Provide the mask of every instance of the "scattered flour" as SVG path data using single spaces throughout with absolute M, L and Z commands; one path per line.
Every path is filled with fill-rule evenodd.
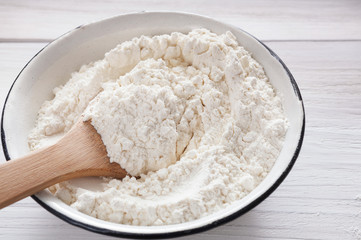
M 361 200 L 361 194 L 357 194 L 355 197 L 355 200 Z
M 44 103 L 39 112 L 35 127 L 29 135 L 29 146 L 33 150 L 46 146 L 66 133 L 81 118 L 90 121 L 101 135 L 111 160 L 118 163 L 130 173 L 140 178 L 127 177 L 122 180 L 103 178 L 96 190 L 76 185 L 71 181 L 58 184 L 49 189 L 63 201 L 79 211 L 103 220 L 132 225 L 158 225 L 182 223 L 206 216 L 244 197 L 258 185 L 269 172 L 278 156 L 287 130 L 287 125 L 280 98 L 271 85 L 263 69 L 237 41 L 230 32 L 218 36 L 205 29 L 196 29 L 187 34 L 175 33 L 151 37 L 142 36 L 123 43 L 106 54 L 104 59 L 84 66 L 77 72 L 73 74 L 68 82 L 54 90 L 55 98 Z

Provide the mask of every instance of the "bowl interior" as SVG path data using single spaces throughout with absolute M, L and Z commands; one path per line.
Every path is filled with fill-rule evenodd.
M 304 125 L 304 115 L 302 102 L 297 87 L 280 61 L 265 47 L 253 37 L 237 28 L 202 16 L 180 13 L 171 13 L 161 12 L 143 13 L 123 15 L 82 26 L 64 35 L 50 44 L 32 59 L 19 75 L 9 94 L 3 114 L 3 130 L 8 157 L 17 158 L 28 153 L 27 135 L 34 125 L 37 113 L 42 103 L 52 98 L 52 89 L 66 82 L 69 78 L 71 73 L 79 69 L 81 65 L 103 58 L 104 53 L 126 40 L 142 35 L 152 35 L 168 33 L 176 31 L 185 33 L 195 28 L 203 27 L 219 34 L 230 31 L 236 36 L 240 44 L 253 54 L 254 58 L 262 64 L 273 85 L 283 96 L 283 102 L 285 113 L 289 121 L 289 127 L 283 149 L 272 170 L 262 183 L 247 196 L 223 210 L 198 220 L 177 225 L 146 227 L 130 226 L 111 223 L 90 217 L 71 208 L 45 190 L 37 194 L 40 201 L 57 212 L 75 221 L 97 228 L 118 232 L 133 234 L 159 234 L 185 231 L 211 225 L 233 214 L 246 211 L 260 202 L 282 181 L 292 165 L 298 153 Z

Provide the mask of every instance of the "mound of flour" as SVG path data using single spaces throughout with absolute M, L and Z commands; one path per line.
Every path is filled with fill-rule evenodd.
M 182 223 L 203 217 L 221 209 L 244 197 L 262 181 L 271 169 L 280 152 L 287 127 L 280 98 L 270 83 L 262 67 L 236 40 L 230 32 L 220 35 L 215 34 L 205 29 L 197 29 L 186 34 L 176 33 L 151 37 L 142 36 L 120 44 L 105 55 L 104 59 L 84 66 L 77 72 L 73 74 L 68 82 L 54 90 L 55 98 L 44 103 L 39 112 L 35 127 L 29 135 L 29 145 L 32 150 L 48 145 L 66 133 L 80 119 L 89 120 L 101 135 L 111 160 L 118 163 L 130 173 L 140 178 L 128 177 L 121 180 L 103 178 L 96 188 L 76 185 L 71 181 L 55 185 L 49 189 L 60 199 L 79 211 L 103 220 L 132 225 L 158 225 Z

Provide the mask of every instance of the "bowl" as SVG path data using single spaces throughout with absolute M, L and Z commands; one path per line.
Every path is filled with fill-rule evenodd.
M 195 28 L 203 27 L 219 34 L 229 30 L 235 35 L 239 43 L 252 53 L 254 58 L 262 64 L 272 84 L 283 96 L 283 104 L 286 116 L 289 122 L 289 126 L 281 152 L 268 176 L 247 196 L 222 210 L 197 220 L 179 224 L 160 226 L 131 226 L 108 222 L 91 217 L 75 210 L 51 194 L 48 190 L 44 190 L 31 197 L 50 212 L 69 223 L 82 228 L 102 234 L 123 237 L 148 238 L 175 237 L 203 231 L 225 223 L 238 217 L 253 208 L 270 195 L 282 182 L 293 166 L 299 153 L 303 140 L 305 124 L 305 115 L 301 95 L 296 83 L 290 72 L 278 56 L 265 45 L 254 37 L 237 27 L 220 22 L 207 17 L 187 13 L 167 12 L 141 12 L 132 14 L 127 14 L 80 26 L 56 39 L 40 51 L 29 61 L 16 78 L 7 96 L 2 114 L 1 135 L 4 153 L 7 160 L 20 157 L 29 153 L 27 138 L 29 131 L 33 128 L 38 110 L 43 102 L 52 98 L 52 89 L 64 83 L 70 78 L 70 74 L 79 69 L 81 65 L 103 58 L 104 53 L 115 47 L 119 43 L 143 35 L 153 35 L 169 33 L 176 31 L 185 33 Z

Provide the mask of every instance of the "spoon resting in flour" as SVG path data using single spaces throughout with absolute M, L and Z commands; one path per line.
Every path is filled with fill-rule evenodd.
M 127 172 L 116 163 L 110 163 L 109 158 L 105 147 L 100 136 L 90 122 L 78 121 L 72 129 L 58 142 L 52 146 L 35 151 L 26 156 L 12 160 L 0 165 L 0 180 L 1 184 L 0 191 L 0 209 L 53 185 L 61 182 L 75 178 L 93 176 L 98 176 L 111 177 L 120 179 L 126 176 Z

